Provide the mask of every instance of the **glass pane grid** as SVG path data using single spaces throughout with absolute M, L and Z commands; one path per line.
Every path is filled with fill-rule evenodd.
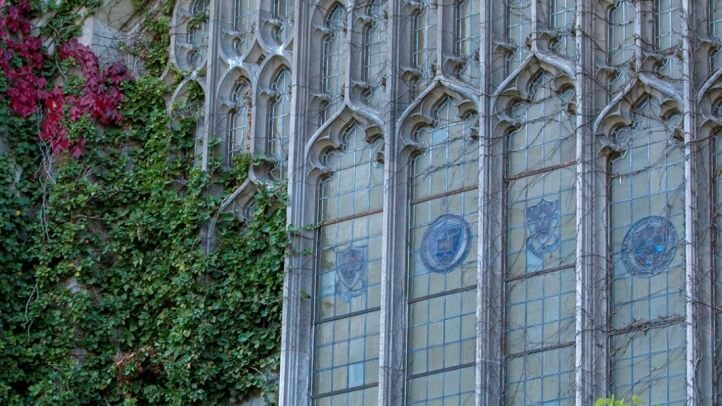
M 387 56 L 387 45 L 386 24 L 383 15 L 385 5 L 379 0 L 375 0 L 367 9 L 367 13 L 372 19 L 370 26 L 366 29 L 365 36 L 364 65 L 363 64 L 364 79 L 369 87 L 369 89 L 365 95 L 365 99 L 366 103 L 374 107 L 379 108 L 383 100 L 384 92 L 382 85 L 385 75 Z
M 342 392 L 347 392 L 351 389 L 376 384 L 378 380 L 379 312 L 373 312 L 321 323 L 316 326 L 315 334 L 313 383 L 314 389 L 314 398 L 318 398 L 326 394 Z M 357 403 L 342 403 L 339 398 L 331 404 L 343 404 L 354 405 Z
M 629 79 L 629 73 L 626 65 L 632 61 L 635 53 L 634 26 L 634 22 L 636 13 L 634 4 L 629 0 L 621 0 L 616 2 L 615 6 L 610 10 L 609 17 L 609 59 L 610 65 L 617 68 L 617 74 L 615 78 L 611 80 L 609 84 L 611 92 L 617 91 L 623 87 Z
M 233 158 L 241 153 L 245 152 L 249 149 L 248 140 L 251 120 L 250 111 L 248 104 L 250 100 L 250 88 L 246 82 L 238 82 L 232 91 L 231 98 L 236 107 L 229 115 L 229 122 L 228 151 L 229 163 L 233 163 Z
M 686 344 L 684 327 L 681 323 L 671 326 L 646 330 L 638 330 L 623 334 L 612 336 L 612 356 L 614 360 L 612 374 L 614 393 L 620 398 L 630 399 L 632 395 L 638 396 L 645 405 L 686 405 L 686 374 L 685 370 L 686 356 Z
M 383 200 L 383 168 L 376 164 L 375 153 L 378 146 L 367 144 L 364 129 L 353 123 L 341 136 L 342 145 L 340 149 L 328 152 L 322 159 L 332 172 L 320 185 L 319 229 L 317 246 L 316 315 L 316 334 L 314 338 L 314 378 L 313 389 L 314 405 L 372 405 L 377 401 L 377 389 L 373 387 L 378 381 L 378 345 L 381 266 L 382 214 L 380 210 Z M 369 209 L 377 209 L 372 214 Z
M 456 40 L 457 51 L 459 56 L 464 59 L 464 67 L 461 73 L 462 78 L 474 84 L 479 84 L 481 72 L 479 63 L 480 41 L 480 19 L 479 2 L 471 0 L 463 0 L 457 4 L 456 23 L 456 27 L 457 31 Z
M 476 323 L 476 222 L 478 208 L 478 143 L 470 137 L 470 123 L 474 118 L 462 119 L 449 99 L 440 102 L 434 111 L 435 123 L 417 134 L 418 141 L 426 146 L 424 153 L 415 158 L 412 167 L 412 195 L 415 202 L 411 204 L 409 268 L 408 274 L 410 290 L 407 371 L 408 377 L 407 404 L 472 405 L 474 400 L 474 368 L 469 366 L 475 362 Z M 442 271 L 421 259 L 429 249 L 423 241 L 431 226 L 444 214 L 454 214 L 453 218 L 462 223 L 456 247 L 457 262 L 454 267 Z
M 343 67 L 345 63 L 346 48 L 345 37 L 345 24 L 346 14 L 342 5 L 336 4 L 326 20 L 326 27 L 329 31 L 323 45 L 323 64 L 322 81 L 323 89 L 330 98 L 329 104 L 326 108 L 325 117 L 329 118 L 333 112 L 337 111 L 343 101 L 343 91 L 345 83 L 345 71 Z
M 238 38 L 234 43 L 234 47 L 237 53 L 241 55 L 247 51 L 251 45 L 253 29 L 255 18 L 255 10 L 250 0 L 234 0 L 233 30 L 237 32 Z
M 613 393 L 628 397 L 632 394 L 640 396 L 644 404 L 685 404 L 684 377 L 686 373 L 686 348 L 683 323 L 685 309 L 684 232 L 684 159 L 681 145 L 672 138 L 673 125 L 660 119 L 659 102 L 650 98 L 643 101 L 632 109 L 633 126 L 615 135 L 627 144 L 627 150 L 611 162 L 610 179 L 610 238 L 613 264 L 611 310 L 612 327 L 619 333 L 613 337 Z
M 421 75 L 420 84 L 426 84 L 432 77 L 432 67 L 436 62 L 436 37 L 437 23 L 435 10 L 431 9 L 431 0 L 421 0 L 421 10 L 413 17 L 413 35 L 412 62 L 415 67 L 421 71 Z
M 574 386 L 574 345 L 535 353 L 522 357 L 507 359 L 507 381 L 505 395 L 505 405 L 514 406 L 574 406 L 575 391 Z
M 710 26 L 710 30 L 712 37 L 716 40 L 718 44 L 722 44 L 722 1 L 718 0 L 709 0 Z M 714 70 L 719 69 L 722 65 L 722 50 L 719 49 L 711 55 L 711 69 Z
M 575 157 L 575 117 L 567 112 L 566 104 L 573 100 L 573 91 L 556 92 L 552 87 L 553 75 L 543 71 L 530 82 L 528 91 L 530 99 L 512 106 L 511 114 L 520 121 L 520 129 L 508 135 L 505 155 L 507 166 L 505 244 L 506 248 L 505 269 L 505 303 L 506 403 L 516 405 L 549 405 L 572 404 L 574 392 L 574 339 L 576 296 L 575 262 L 576 258 L 576 202 L 574 161 Z
M 574 35 L 572 31 L 576 21 L 576 0 L 551 0 L 551 26 L 557 33 L 559 37 L 557 43 L 553 45 L 557 51 L 566 56 L 571 57 L 575 57 L 576 47 Z
M 279 43 L 285 42 L 291 27 L 293 18 L 293 4 L 287 0 L 274 0 L 273 7 L 273 17 L 278 21 L 279 25 L 273 32 L 275 40 Z
M 290 134 L 290 112 L 291 86 L 291 76 L 289 71 L 284 68 L 277 73 L 271 87 L 276 96 L 270 104 L 270 114 L 269 121 L 270 132 L 268 140 L 267 154 L 276 162 L 276 169 L 273 174 L 276 179 L 280 179 L 286 176 L 286 163 L 288 155 L 288 145 Z
M 566 270 L 544 274 L 508 283 L 506 289 L 507 301 L 506 354 L 511 355 L 520 354 L 545 347 L 556 345 L 574 343 L 575 315 L 576 296 L 574 267 Z
M 506 27 L 507 39 L 517 48 L 507 57 L 507 74 L 520 65 L 528 53 L 526 46 L 526 42 L 531 32 L 531 0 L 506 0 Z
M 407 400 L 407 405 L 425 405 L 474 406 L 474 387 L 475 373 L 473 367 L 467 367 L 414 378 L 410 379 L 408 383 Z

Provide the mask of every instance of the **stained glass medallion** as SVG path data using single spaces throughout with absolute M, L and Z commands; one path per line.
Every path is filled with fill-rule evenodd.
M 428 270 L 438 273 L 447 273 L 453 271 L 457 266 L 463 262 L 468 254 L 472 238 L 472 234 L 469 224 L 463 217 L 452 214 L 445 214 L 438 217 L 429 227 L 422 238 L 420 255 L 423 263 Z
M 639 220 L 632 225 L 625 235 L 621 248 L 622 260 L 629 274 L 639 276 L 652 275 L 664 271 L 674 259 L 677 247 L 677 231 L 674 225 L 666 218 L 659 216 L 649 216 Z
M 561 239 L 560 232 L 560 202 L 557 200 L 553 201 L 549 201 L 542 198 L 538 203 L 526 209 L 527 243 L 528 250 L 537 257 L 541 258 L 546 254 L 555 251 L 558 247 Z
M 336 294 L 347 303 L 351 302 L 352 298 L 362 295 L 366 291 L 367 283 L 367 260 L 366 247 L 355 247 L 351 246 L 346 249 L 337 252 L 335 272 L 336 276 Z

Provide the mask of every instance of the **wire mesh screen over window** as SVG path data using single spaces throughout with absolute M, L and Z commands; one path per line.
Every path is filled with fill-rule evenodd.
M 408 326 L 407 405 L 433 404 L 466 404 L 473 401 L 476 324 L 476 230 L 478 199 L 478 142 L 471 132 L 476 115 L 460 118 L 458 110 L 451 100 L 446 98 L 436 107 L 433 126 L 418 129 L 416 139 L 426 150 L 413 159 L 411 181 L 410 243 L 408 280 L 409 316 Z
M 383 101 L 385 76 L 388 47 L 387 46 L 386 19 L 384 16 L 385 3 L 380 0 L 375 0 L 367 7 L 366 12 L 371 19 L 365 31 L 364 46 L 364 79 L 368 87 L 364 95 L 365 102 L 378 109 Z
M 506 403 L 510 405 L 528 405 L 545 404 L 572 405 L 574 400 L 575 281 L 576 227 L 574 179 L 575 175 L 575 116 L 567 112 L 566 105 L 573 100 L 574 93 L 572 88 L 555 91 L 552 86 L 553 75 L 540 71 L 528 86 L 529 102 L 521 101 L 512 105 L 510 115 L 522 125 L 506 137 L 506 254 L 505 258 L 506 332 Z
M 323 56 L 322 85 L 328 99 L 327 105 L 324 112 L 325 118 L 328 118 L 339 109 L 343 101 L 344 95 L 344 89 L 346 73 L 344 69 L 347 49 L 347 45 L 345 39 L 346 13 L 343 5 L 337 3 L 332 6 L 326 20 L 326 35 L 323 45 Z
M 375 161 L 380 145 L 367 143 L 364 129 L 353 123 L 342 136 L 343 148 L 325 154 L 324 163 L 333 173 L 320 183 L 320 203 L 316 274 L 316 300 L 313 369 L 313 397 L 315 405 L 375 405 L 377 401 L 380 287 L 381 279 L 381 235 L 383 192 L 383 167 Z
M 480 39 L 480 13 L 479 9 L 480 5 L 479 1 L 463 0 L 456 4 L 456 28 L 457 32 L 456 39 L 456 43 L 458 55 L 463 59 L 460 75 L 463 79 L 473 84 L 478 84 L 480 80 L 480 76 L 481 72 L 479 64 L 480 57 L 479 53 Z
M 229 115 L 228 121 L 229 125 L 228 132 L 228 158 L 231 164 L 236 156 L 249 150 L 249 143 L 251 115 L 250 107 L 251 89 L 248 82 L 244 79 L 240 79 L 233 88 L 231 95 L 231 100 L 233 103 L 233 109 Z
M 276 165 L 272 175 L 278 179 L 283 178 L 286 173 L 286 169 L 288 153 L 288 147 L 290 128 L 291 75 L 290 72 L 283 67 L 276 75 L 272 84 L 271 88 L 273 95 L 273 99 L 270 105 L 270 114 L 269 123 L 270 132 L 267 147 L 267 153 Z
M 436 65 L 437 35 L 437 16 L 436 9 L 431 0 L 421 0 L 417 7 L 419 7 L 412 16 L 412 65 L 417 69 L 420 76 L 416 85 L 417 89 L 427 83 L 433 76 L 432 67 Z
M 637 394 L 648 405 L 685 405 L 686 348 L 684 322 L 685 306 L 685 283 L 683 238 L 684 222 L 684 157 L 680 142 L 673 137 L 681 120 L 681 115 L 674 112 L 665 112 L 655 98 L 645 97 L 634 106 L 631 126 L 618 128 L 613 135 L 617 144 L 625 146 L 625 151 L 611 160 L 610 177 L 610 226 L 612 263 L 611 346 L 613 390 L 618 396 L 628 398 Z

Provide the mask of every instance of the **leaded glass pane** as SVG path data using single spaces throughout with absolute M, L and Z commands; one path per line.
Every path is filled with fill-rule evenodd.
M 634 4 L 629 0 L 619 0 L 611 9 L 609 13 L 609 62 L 611 66 L 617 69 L 616 76 L 609 82 L 609 90 L 613 92 L 622 88 L 629 80 L 629 69 L 628 64 L 632 62 L 635 54 L 634 30 L 635 10 Z
M 479 84 L 481 72 L 479 64 L 480 58 L 480 2 L 471 0 L 463 0 L 457 3 L 456 22 L 457 33 L 456 38 L 457 53 L 463 60 L 463 67 L 459 75 L 465 80 L 474 84 Z
M 231 95 L 231 99 L 235 107 L 229 115 L 228 142 L 228 157 L 229 163 L 232 163 L 235 157 L 240 154 L 248 151 L 249 147 L 249 135 L 251 118 L 250 105 L 250 88 L 249 83 L 242 79 L 234 87 Z
M 238 55 L 242 55 L 250 48 L 253 37 L 254 8 L 250 0 L 234 0 L 233 19 L 233 29 L 235 32 L 234 48 Z
M 720 50 L 720 45 L 722 45 L 722 0 L 709 0 L 710 30 L 711 35 L 717 43 L 718 49 L 711 55 L 711 69 L 714 70 L 719 69 L 722 65 L 722 53 Z
M 529 100 L 516 102 L 508 113 L 520 122 L 520 127 L 506 137 L 506 169 L 505 298 L 506 402 L 514 405 L 572 404 L 574 391 L 574 339 L 576 295 L 575 287 L 576 233 L 575 152 L 575 118 L 567 107 L 575 95 L 572 89 L 554 90 L 554 76 L 542 70 L 528 85 Z
M 284 178 L 286 171 L 285 167 L 288 155 L 288 145 L 290 130 L 290 118 L 291 82 L 291 74 L 287 69 L 283 68 L 277 73 L 271 86 L 272 91 L 274 95 L 270 105 L 269 130 L 269 137 L 267 141 L 267 154 L 276 164 L 273 174 L 276 179 Z
M 333 172 L 318 185 L 320 202 L 316 276 L 316 295 L 313 387 L 314 403 L 318 405 L 356 405 L 375 404 L 376 388 L 370 389 L 378 380 L 379 315 L 381 271 L 381 251 L 383 189 L 383 167 L 376 162 L 379 145 L 367 144 L 364 130 L 354 123 L 342 135 L 343 147 L 339 150 L 328 152 L 324 157 L 324 164 Z
M 191 19 L 187 26 L 186 35 L 186 39 L 189 49 L 186 55 L 188 65 L 192 68 L 198 68 L 205 54 L 205 47 L 207 43 L 208 33 L 208 0 L 196 0 L 191 4 L 190 9 Z
M 507 74 L 520 65 L 528 53 L 527 42 L 530 36 L 532 24 L 531 8 L 531 0 L 506 0 L 506 29 L 507 39 L 514 48 L 507 58 Z
M 682 11 L 681 4 L 681 0 L 656 0 L 655 6 L 656 30 L 656 47 L 665 55 L 664 60 L 664 64 L 661 68 L 661 72 L 668 77 L 675 79 L 681 79 L 681 59 L 676 56 L 675 50 L 681 47 Z
M 574 369 L 575 355 L 573 347 L 565 347 L 511 358 L 507 362 L 507 380 L 505 405 L 514 406 L 535 406 L 539 405 L 568 406 L 574 405 L 575 390 L 573 385 L 575 373 Z
M 433 78 L 432 65 L 436 65 L 437 29 L 437 16 L 436 9 L 432 8 L 432 4 L 431 0 L 421 0 L 418 12 L 413 16 L 412 25 L 413 32 L 412 51 L 412 63 L 415 68 L 419 70 L 421 77 L 417 86 L 426 84 Z
M 281 43 L 285 42 L 289 34 L 293 21 L 293 3 L 289 0 L 274 0 L 273 7 L 273 16 L 276 21 L 277 26 L 273 33 L 275 40 Z
M 556 32 L 557 38 L 552 44 L 553 48 L 561 54 L 571 58 L 575 58 L 576 52 L 576 45 L 573 31 L 576 20 L 576 0 L 551 0 L 550 8 L 551 16 L 551 21 L 550 26 Z
M 473 404 L 476 327 L 476 230 L 478 203 L 478 143 L 471 130 L 477 118 L 473 115 L 462 120 L 458 115 L 458 109 L 446 98 L 436 107 L 433 126 L 420 130 L 416 135 L 417 140 L 426 149 L 413 160 L 409 235 L 411 248 L 409 254 L 409 311 L 407 369 L 407 404 L 449 404 L 458 405 Z
M 343 101 L 344 96 L 345 74 L 344 66 L 345 62 L 345 57 L 347 48 L 345 38 L 346 13 L 342 5 L 337 3 L 333 7 L 326 20 L 326 27 L 328 30 L 323 45 L 323 60 L 322 83 L 323 89 L 330 100 L 325 112 L 325 117 L 329 118 L 333 112 L 337 111 Z
M 680 142 L 674 139 L 673 132 L 682 117 L 674 114 L 666 118 L 660 113 L 660 104 L 649 97 L 633 108 L 633 123 L 631 127 L 620 127 L 612 135 L 617 143 L 626 146 L 626 150 L 611 162 L 610 193 L 610 239 L 613 263 L 611 317 L 613 336 L 613 391 L 620 396 L 639 395 L 645 404 L 686 404 L 685 393 L 668 394 L 671 385 L 683 380 L 685 373 L 685 336 L 674 331 L 683 331 L 685 309 L 684 230 L 684 157 Z
M 383 100 L 384 92 L 384 86 L 387 57 L 387 47 L 386 20 L 384 16 L 385 3 L 380 0 L 375 0 L 367 8 L 367 14 L 371 18 L 371 22 L 365 32 L 364 47 L 364 79 L 369 88 L 364 94 L 366 103 L 374 107 L 379 108 Z

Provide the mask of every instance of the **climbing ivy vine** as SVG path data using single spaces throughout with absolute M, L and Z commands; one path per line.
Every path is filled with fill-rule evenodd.
M 84 74 L 84 58 L 91 58 L 73 39 L 78 21 L 67 8 L 80 2 L 63 1 L 41 33 L 53 37 L 60 52 L 51 53 L 38 44 L 43 63 L 33 66 L 32 74 L 45 80 L 34 85 L 39 95 L 22 114 L 11 106 L 9 70 L 0 70 L 0 364 L 0 404 L 226 404 L 255 392 L 273 400 L 280 342 L 281 290 L 286 243 L 284 187 L 258 188 L 252 216 L 242 224 L 233 213 L 217 213 L 223 195 L 208 192 L 221 186 L 227 195 L 243 182 L 252 159 L 242 156 L 231 173 L 215 163 L 205 172 L 193 167 L 193 118 L 169 114 L 166 102 L 170 89 L 158 76 L 164 63 L 156 48 L 150 50 L 149 75 L 129 80 L 115 70 Z M 39 136 L 53 111 L 67 145 L 62 148 Z M 82 108 L 85 95 L 114 103 L 117 114 L 110 117 Z M 213 251 L 204 252 L 203 226 L 218 216 Z M 12 54 L 7 69 L 28 67 L 28 58 Z M 23 11 L 28 19 L 47 10 L 35 4 Z M 0 40 L 0 54 L 10 55 L 12 37 Z M 8 7 L 20 4 L 0 2 L 0 18 L 9 17 Z M 149 28 L 157 35 L 163 35 L 162 20 Z M 51 103 L 64 99 L 64 108 Z

